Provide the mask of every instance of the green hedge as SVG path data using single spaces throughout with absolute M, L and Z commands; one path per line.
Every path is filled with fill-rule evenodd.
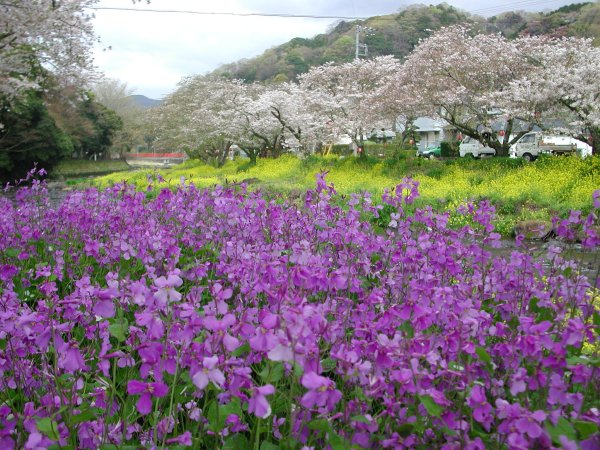
M 440 144 L 441 152 L 441 156 L 444 157 L 455 157 L 459 155 L 459 146 L 458 142 L 444 141 L 443 140 Z

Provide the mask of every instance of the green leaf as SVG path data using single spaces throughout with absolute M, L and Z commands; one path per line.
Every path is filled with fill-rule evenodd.
M 337 360 L 336 360 L 332 358 L 325 358 L 321 363 L 324 372 L 329 372 L 334 370 L 337 364 Z
M 8 258 L 17 258 L 20 253 L 20 251 L 18 249 L 14 248 L 7 248 L 4 252 Z
M 600 358 L 591 358 L 583 356 L 574 356 L 566 359 L 568 365 L 586 365 L 592 367 L 600 367 Z
M 448 364 L 449 369 L 460 372 L 464 371 L 464 367 L 456 362 L 454 361 L 450 361 Z
M 207 416 L 209 423 L 209 428 L 215 432 L 220 432 L 225 426 L 225 422 L 228 416 L 232 414 L 242 417 L 243 413 L 241 407 L 239 398 L 235 398 L 229 403 L 224 405 L 220 405 L 214 400 L 209 407 Z
M 412 325 L 409 321 L 405 321 L 405 322 L 401 324 L 398 328 L 399 328 L 399 330 L 403 332 L 407 338 L 412 339 L 414 336 L 414 329 Z
M 492 360 L 491 356 L 489 354 L 484 347 L 477 347 L 476 350 L 475 350 L 480 360 L 486 364 L 487 365 L 491 366 Z
M 352 417 L 351 416 L 351 420 L 367 424 L 371 424 L 373 422 L 363 415 L 356 415 Z
M 250 345 L 246 342 L 232 352 L 232 355 L 236 357 L 240 357 L 250 352 Z
M 308 428 L 314 430 L 319 430 L 324 432 L 328 432 L 331 430 L 329 422 L 325 419 L 315 419 L 308 423 Z
M 328 438 L 328 442 L 333 450 L 346 450 L 346 449 L 350 448 L 347 441 L 342 437 L 335 433 L 329 433 Z
M 36 425 L 38 430 L 49 438 L 53 440 L 59 440 L 58 430 L 58 426 L 57 422 L 47 417 L 37 420 Z
M 576 429 L 581 440 L 587 439 L 590 436 L 598 431 L 598 425 L 592 422 L 582 421 L 575 421 L 574 428 Z
M 95 419 L 96 417 L 95 411 L 91 409 L 88 409 L 84 410 L 79 414 L 71 416 L 71 421 L 70 419 L 71 424 L 77 424 Z
M 267 441 L 264 441 L 261 443 L 260 450 L 279 450 L 279 446 Z
M 245 435 L 239 434 L 234 434 L 225 439 L 224 444 L 222 448 L 224 450 L 242 450 L 251 449 L 251 445 Z
M 303 366 L 296 362 L 294 362 L 293 371 L 296 378 L 300 378 L 303 374 L 304 373 L 304 369 Z
M 429 414 L 435 417 L 439 417 L 443 411 L 442 406 L 438 405 L 433 399 L 430 395 L 418 396 L 421 402 Z
M 402 437 L 407 437 L 411 434 L 412 434 L 414 429 L 414 425 L 411 423 L 404 423 L 398 427 L 398 434 Z
M 571 424 L 564 418 L 560 417 L 555 427 L 551 422 L 547 422 L 546 429 L 555 444 L 560 445 L 560 436 L 565 436 L 568 440 L 576 441 L 576 434 L 575 430 Z
M 128 322 L 125 318 L 121 321 L 115 322 L 109 326 L 109 333 L 114 337 L 120 342 L 124 342 L 127 338 L 128 330 L 129 329 Z
M 283 363 L 279 362 L 273 362 L 268 365 L 264 367 L 260 374 L 261 377 L 264 383 L 275 383 L 282 379 L 284 374 L 284 367 Z
M 539 299 L 537 297 L 533 297 L 530 301 L 529 305 L 529 309 L 536 314 L 536 323 L 540 323 L 540 322 L 548 320 L 552 320 L 554 316 L 554 312 L 551 308 L 543 307 L 538 306 Z

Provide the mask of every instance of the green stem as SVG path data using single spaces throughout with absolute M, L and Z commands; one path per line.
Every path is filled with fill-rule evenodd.
M 176 365 L 172 383 L 171 388 L 171 392 L 169 404 L 168 417 L 171 418 L 172 416 L 173 405 L 174 401 L 175 388 L 177 381 L 178 374 L 179 358 L 180 355 L 178 350 L 177 352 Z M 167 435 L 165 433 L 161 444 L 161 448 L 164 448 L 165 443 Z M 174 418 L 174 425 L 177 424 Z
M 259 450 L 260 448 L 260 444 L 261 424 L 262 420 L 261 418 L 257 418 L 257 427 L 254 442 L 254 450 Z

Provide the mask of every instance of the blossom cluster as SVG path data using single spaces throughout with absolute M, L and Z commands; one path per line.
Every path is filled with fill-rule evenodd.
M 351 448 L 570 448 L 599 448 L 599 273 L 585 272 L 553 245 L 540 260 L 522 250 L 503 257 L 494 252 L 500 238 L 491 225 L 494 209 L 485 201 L 464 206 L 474 225 L 455 230 L 448 228 L 448 216 L 426 208 L 406 213 L 418 193 L 418 183 L 406 179 L 381 200 L 394 210 L 388 229 L 375 231 L 370 223 L 379 210 L 368 193 L 341 198 L 322 173 L 300 205 L 246 190 L 245 186 L 201 190 L 187 183 L 149 195 L 123 183 L 101 191 L 91 189 L 71 193 L 58 205 L 50 205 L 42 183 L 19 189 L 13 202 L 0 196 L 0 403 L 0 447 L 34 449 L 51 447 L 88 448 L 117 445 L 177 448 Z M 593 211 L 588 217 L 575 213 L 554 225 L 558 235 L 580 239 L 585 252 L 599 247 L 597 194 Z

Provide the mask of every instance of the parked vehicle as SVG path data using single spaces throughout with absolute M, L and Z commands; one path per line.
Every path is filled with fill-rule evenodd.
M 431 145 L 426 148 L 419 148 L 417 151 L 416 156 L 418 157 L 422 157 L 430 159 L 434 159 L 436 157 L 440 157 L 441 155 L 441 147 L 438 143 L 438 145 Z
M 472 138 L 467 136 L 463 140 L 460 144 L 459 151 L 460 157 L 470 156 L 473 158 L 478 158 L 482 156 L 495 156 L 496 154 L 495 149 L 491 148 Z
M 519 139 L 516 143 L 512 145 L 509 153 L 511 157 L 521 157 L 527 161 L 531 161 L 535 159 L 541 154 L 574 154 L 577 150 L 577 145 L 571 141 L 569 137 L 565 136 L 545 134 L 541 132 L 532 132 L 526 134 Z
M 371 140 L 375 142 L 384 142 L 393 140 L 396 136 L 395 132 L 391 130 L 387 130 L 383 129 L 377 130 L 374 129 L 369 136 L 369 140 Z

